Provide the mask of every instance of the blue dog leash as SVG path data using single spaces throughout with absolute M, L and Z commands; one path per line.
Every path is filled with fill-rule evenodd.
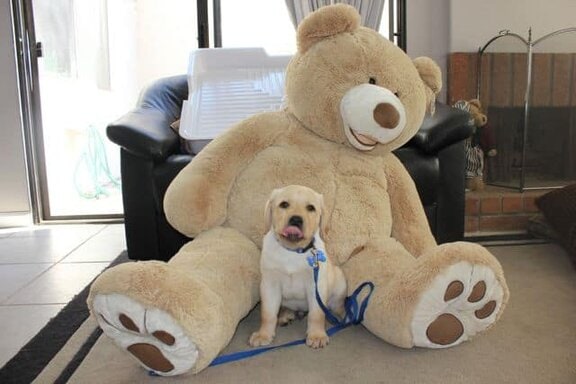
M 339 320 L 324 304 L 318 291 L 318 279 L 320 263 L 326 261 L 326 257 L 323 251 L 312 246 L 312 255 L 307 258 L 309 265 L 313 268 L 315 287 L 315 293 L 318 304 L 324 312 L 327 319 L 333 326 L 326 331 L 329 337 L 341 330 L 353 325 L 360 324 L 364 318 L 364 314 L 375 285 L 371 282 L 363 282 L 353 293 L 353 294 L 345 299 L 345 316 L 343 320 Z M 259 348 L 222 355 L 215 358 L 209 366 L 214 366 L 255 356 L 273 350 L 302 344 L 306 343 L 306 339 L 301 339 L 279 345 Z M 359 306 L 358 302 L 358 297 L 367 286 L 369 291 Z
M 315 294 L 318 304 L 324 312 L 327 319 L 333 326 L 326 331 L 327 335 L 330 336 L 350 326 L 359 324 L 363 321 L 366 308 L 374 289 L 374 284 L 371 282 L 365 282 L 356 288 L 352 295 L 345 299 L 345 315 L 344 319 L 340 320 L 325 306 L 318 291 L 318 279 L 320 263 L 326 261 L 326 257 L 323 251 L 312 246 L 312 255 L 307 258 L 308 263 L 313 269 L 315 288 Z M 282 348 L 305 344 L 306 338 L 278 345 L 246 350 L 218 356 L 213 360 L 209 366 L 215 366 L 256 356 L 269 351 Z M 367 286 L 369 290 L 359 306 L 358 302 L 358 297 Z M 149 371 L 150 376 L 156 376 L 155 372 Z

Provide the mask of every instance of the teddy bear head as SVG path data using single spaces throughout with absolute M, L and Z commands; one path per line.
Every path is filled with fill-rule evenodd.
M 412 60 L 399 48 L 375 31 L 360 25 L 360 17 L 355 8 L 342 4 L 323 7 L 308 16 L 300 23 L 297 33 L 298 51 L 289 63 L 286 73 L 286 108 L 307 128 L 325 139 L 374 155 L 386 154 L 407 142 L 419 129 L 427 109 L 432 113 L 436 96 L 441 87 L 441 71 L 431 59 L 423 57 Z
M 469 109 L 468 110 L 471 116 L 474 121 L 474 127 L 484 127 L 487 123 L 487 116 L 482 112 L 482 108 L 480 100 L 476 99 L 471 99 L 473 100 L 468 101 L 468 105 Z

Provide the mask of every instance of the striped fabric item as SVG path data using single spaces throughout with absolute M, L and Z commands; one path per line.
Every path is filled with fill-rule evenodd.
M 472 137 L 465 139 L 465 156 L 466 162 L 465 166 L 466 178 L 483 177 L 484 159 L 484 155 L 482 150 L 479 145 L 474 145 Z M 454 105 L 454 107 L 465 111 L 469 113 L 470 111 L 470 105 L 467 101 L 463 100 L 458 100 Z

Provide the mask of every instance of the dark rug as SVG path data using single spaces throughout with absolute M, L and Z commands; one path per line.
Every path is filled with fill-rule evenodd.
M 0 383 L 29 383 L 33 381 L 73 335 L 89 316 L 89 311 L 86 303 L 91 283 L 77 295 L 35 336 L 7 363 L 0 370 Z M 85 354 L 89 351 L 88 342 L 85 348 L 81 349 L 77 355 L 68 365 L 56 383 L 65 383 L 83 359 Z M 127 252 L 123 251 L 107 268 L 129 261 Z M 99 328 L 90 338 L 96 340 L 100 335 L 101 331 Z

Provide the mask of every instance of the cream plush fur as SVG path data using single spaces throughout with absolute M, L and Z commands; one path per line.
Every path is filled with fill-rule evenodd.
M 297 29 L 298 51 L 287 68 L 286 83 L 287 107 L 282 111 L 260 114 L 247 119 L 210 143 L 175 179 L 166 193 L 164 205 L 170 224 L 194 240 L 184 246 L 168 263 L 151 261 L 122 264 L 103 273 L 93 285 L 88 305 L 106 334 L 145 367 L 165 376 L 204 370 L 230 340 L 239 322 L 259 301 L 259 261 L 262 239 L 267 230 L 262 212 L 271 190 L 291 184 L 305 185 L 325 195 L 327 230 L 324 239 L 333 262 L 344 270 L 350 292 L 364 281 L 372 281 L 376 287 L 362 325 L 385 341 L 403 348 L 420 347 L 440 348 L 456 345 L 491 326 L 500 317 L 509 296 L 502 270 L 497 260 L 482 246 L 461 242 L 438 246 L 431 233 L 413 181 L 392 151 L 407 142 L 417 131 L 441 86 L 440 70 L 429 58 L 412 59 L 376 32 L 360 26 L 360 18 L 354 8 L 341 4 L 324 7 L 307 17 Z

